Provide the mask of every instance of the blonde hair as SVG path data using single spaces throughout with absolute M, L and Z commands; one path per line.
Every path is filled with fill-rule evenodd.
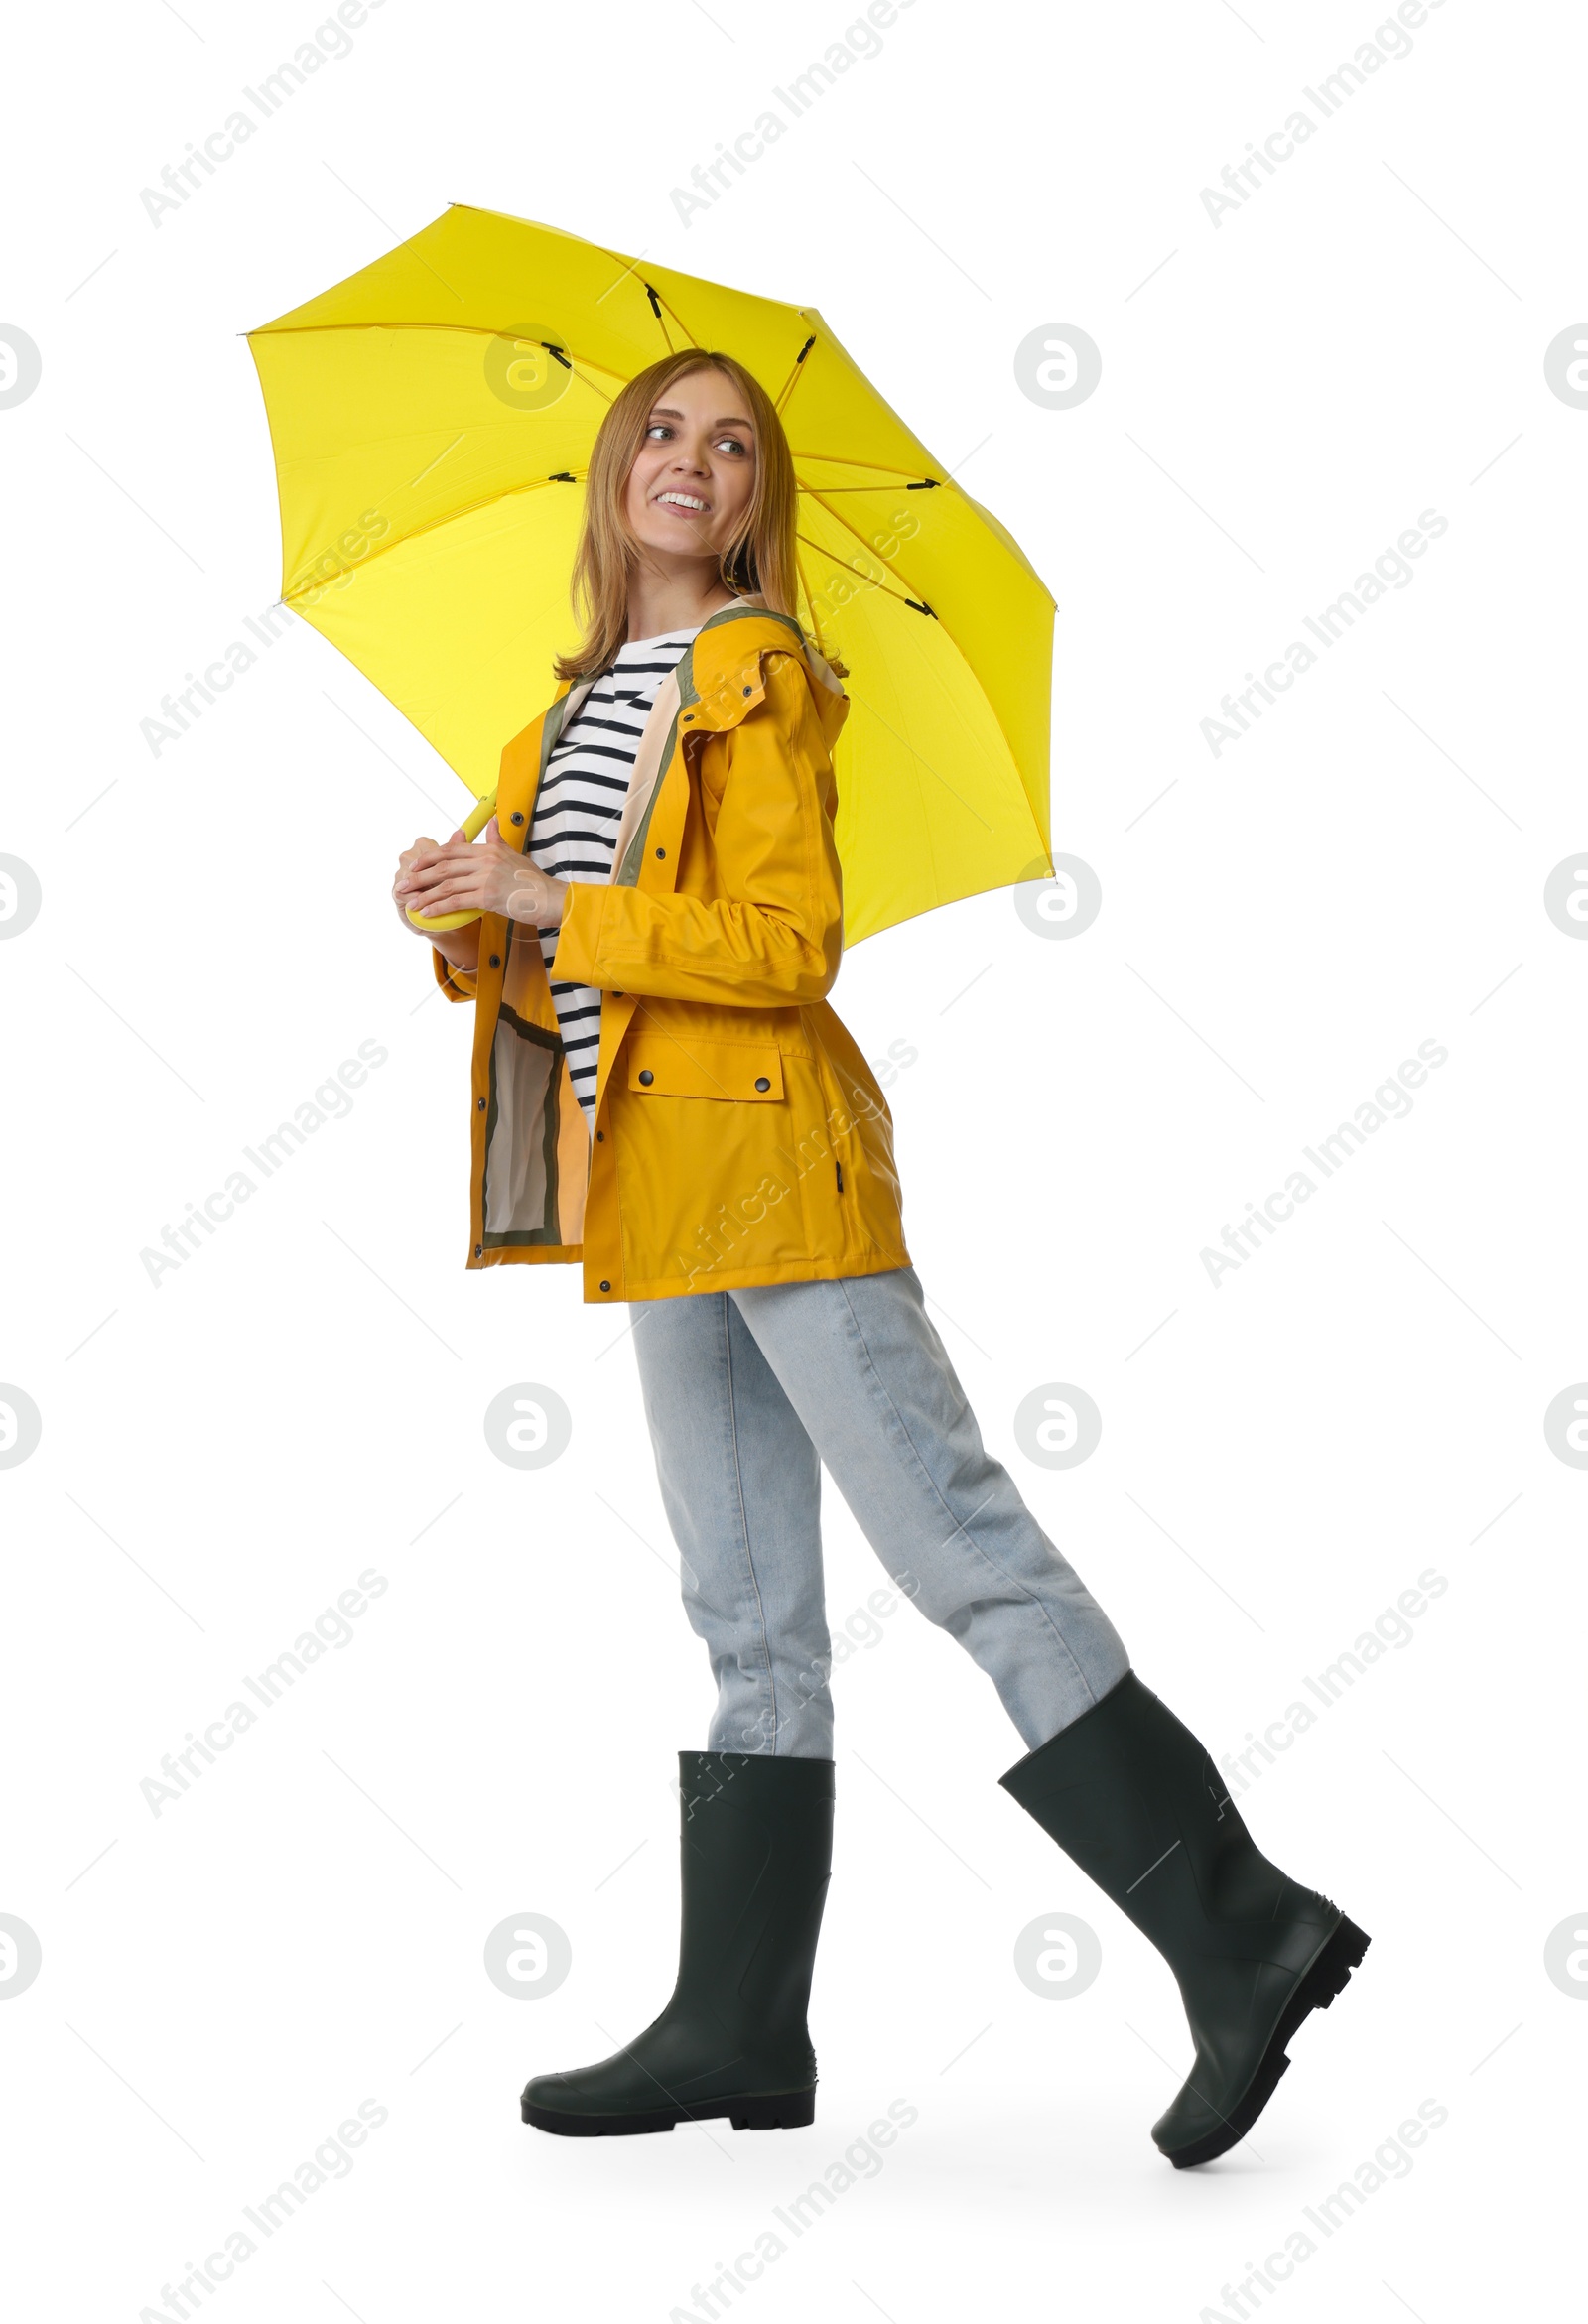
M 576 681 L 606 668 L 628 636 L 628 578 L 643 552 L 628 523 L 624 506 L 629 477 L 645 437 L 652 407 L 677 380 L 704 369 L 719 369 L 730 379 L 753 426 L 756 448 L 754 483 L 747 509 L 719 556 L 719 581 L 737 595 L 757 595 L 770 610 L 797 618 L 796 517 L 798 490 L 792 455 L 779 415 L 768 393 L 738 361 L 723 352 L 687 347 L 660 358 L 627 382 L 614 399 L 596 433 L 588 470 L 583 525 L 572 578 L 571 604 L 585 631 L 578 648 L 554 659 L 556 679 Z

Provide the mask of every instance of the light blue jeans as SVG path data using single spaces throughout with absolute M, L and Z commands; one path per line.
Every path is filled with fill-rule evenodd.
M 1130 1669 L 1122 1639 L 1079 1576 L 1043 1533 L 1005 1469 L 990 1456 L 911 1267 L 876 1274 L 685 1296 L 630 1305 L 642 1390 L 666 1512 L 681 1555 L 683 1600 L 692 1625 L 707 1645 L 719 1693 L 707 1749 L 832 1757 L 831 1642 L 825 1614 L 819 1502 L 823 1463 L 888 1573 L 921 1612 L 959 1641 L 991 1679 L 1029 1750 L 1084 1713 Z

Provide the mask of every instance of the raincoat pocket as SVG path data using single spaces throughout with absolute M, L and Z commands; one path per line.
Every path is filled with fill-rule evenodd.
M 625 1051 L 628 1090 L 638 1095 L 728 1100 L 739 1103 L 776 1102 L 784 1097 L 783 1057 L 777 1045 L 675 1038 L 649 1033 L 630 1037 Z

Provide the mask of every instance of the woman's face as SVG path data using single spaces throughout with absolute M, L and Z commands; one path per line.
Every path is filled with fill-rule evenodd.
M 705 368 L 677 379 L 659 394 L 628 480 L 624 511 L 634 536 L 662 562 L 716 562 L 750 502 L 755 478 L 756 441 L 743 400 L 726 373 Z

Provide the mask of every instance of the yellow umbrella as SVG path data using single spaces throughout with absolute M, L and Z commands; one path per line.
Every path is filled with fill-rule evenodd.
M 568 589 L 594 434 L 619 387 L 664 352 L 694 344 L 734 354 L 772 394 L 790 439 L 799 484 L 799 619 L 821 650 L 845 663 L 852 710 L 837 747 L 838 834 L 851 942 L 945 902 L 1047 872 L 1052 596 L 1003 525 L 960 488 L 863 376 L 818 313 L 635 261 L 554 228 L 456 204 L 386 256 L 248 336 L 267 406 L 281 498 L 284 601 L 367 675 L 459 774 L 478 804 L 463 826 L 472 839 L 490 817 L 501 747 L 544 710 L 555 689 L 551 659 L 577 642 Z

